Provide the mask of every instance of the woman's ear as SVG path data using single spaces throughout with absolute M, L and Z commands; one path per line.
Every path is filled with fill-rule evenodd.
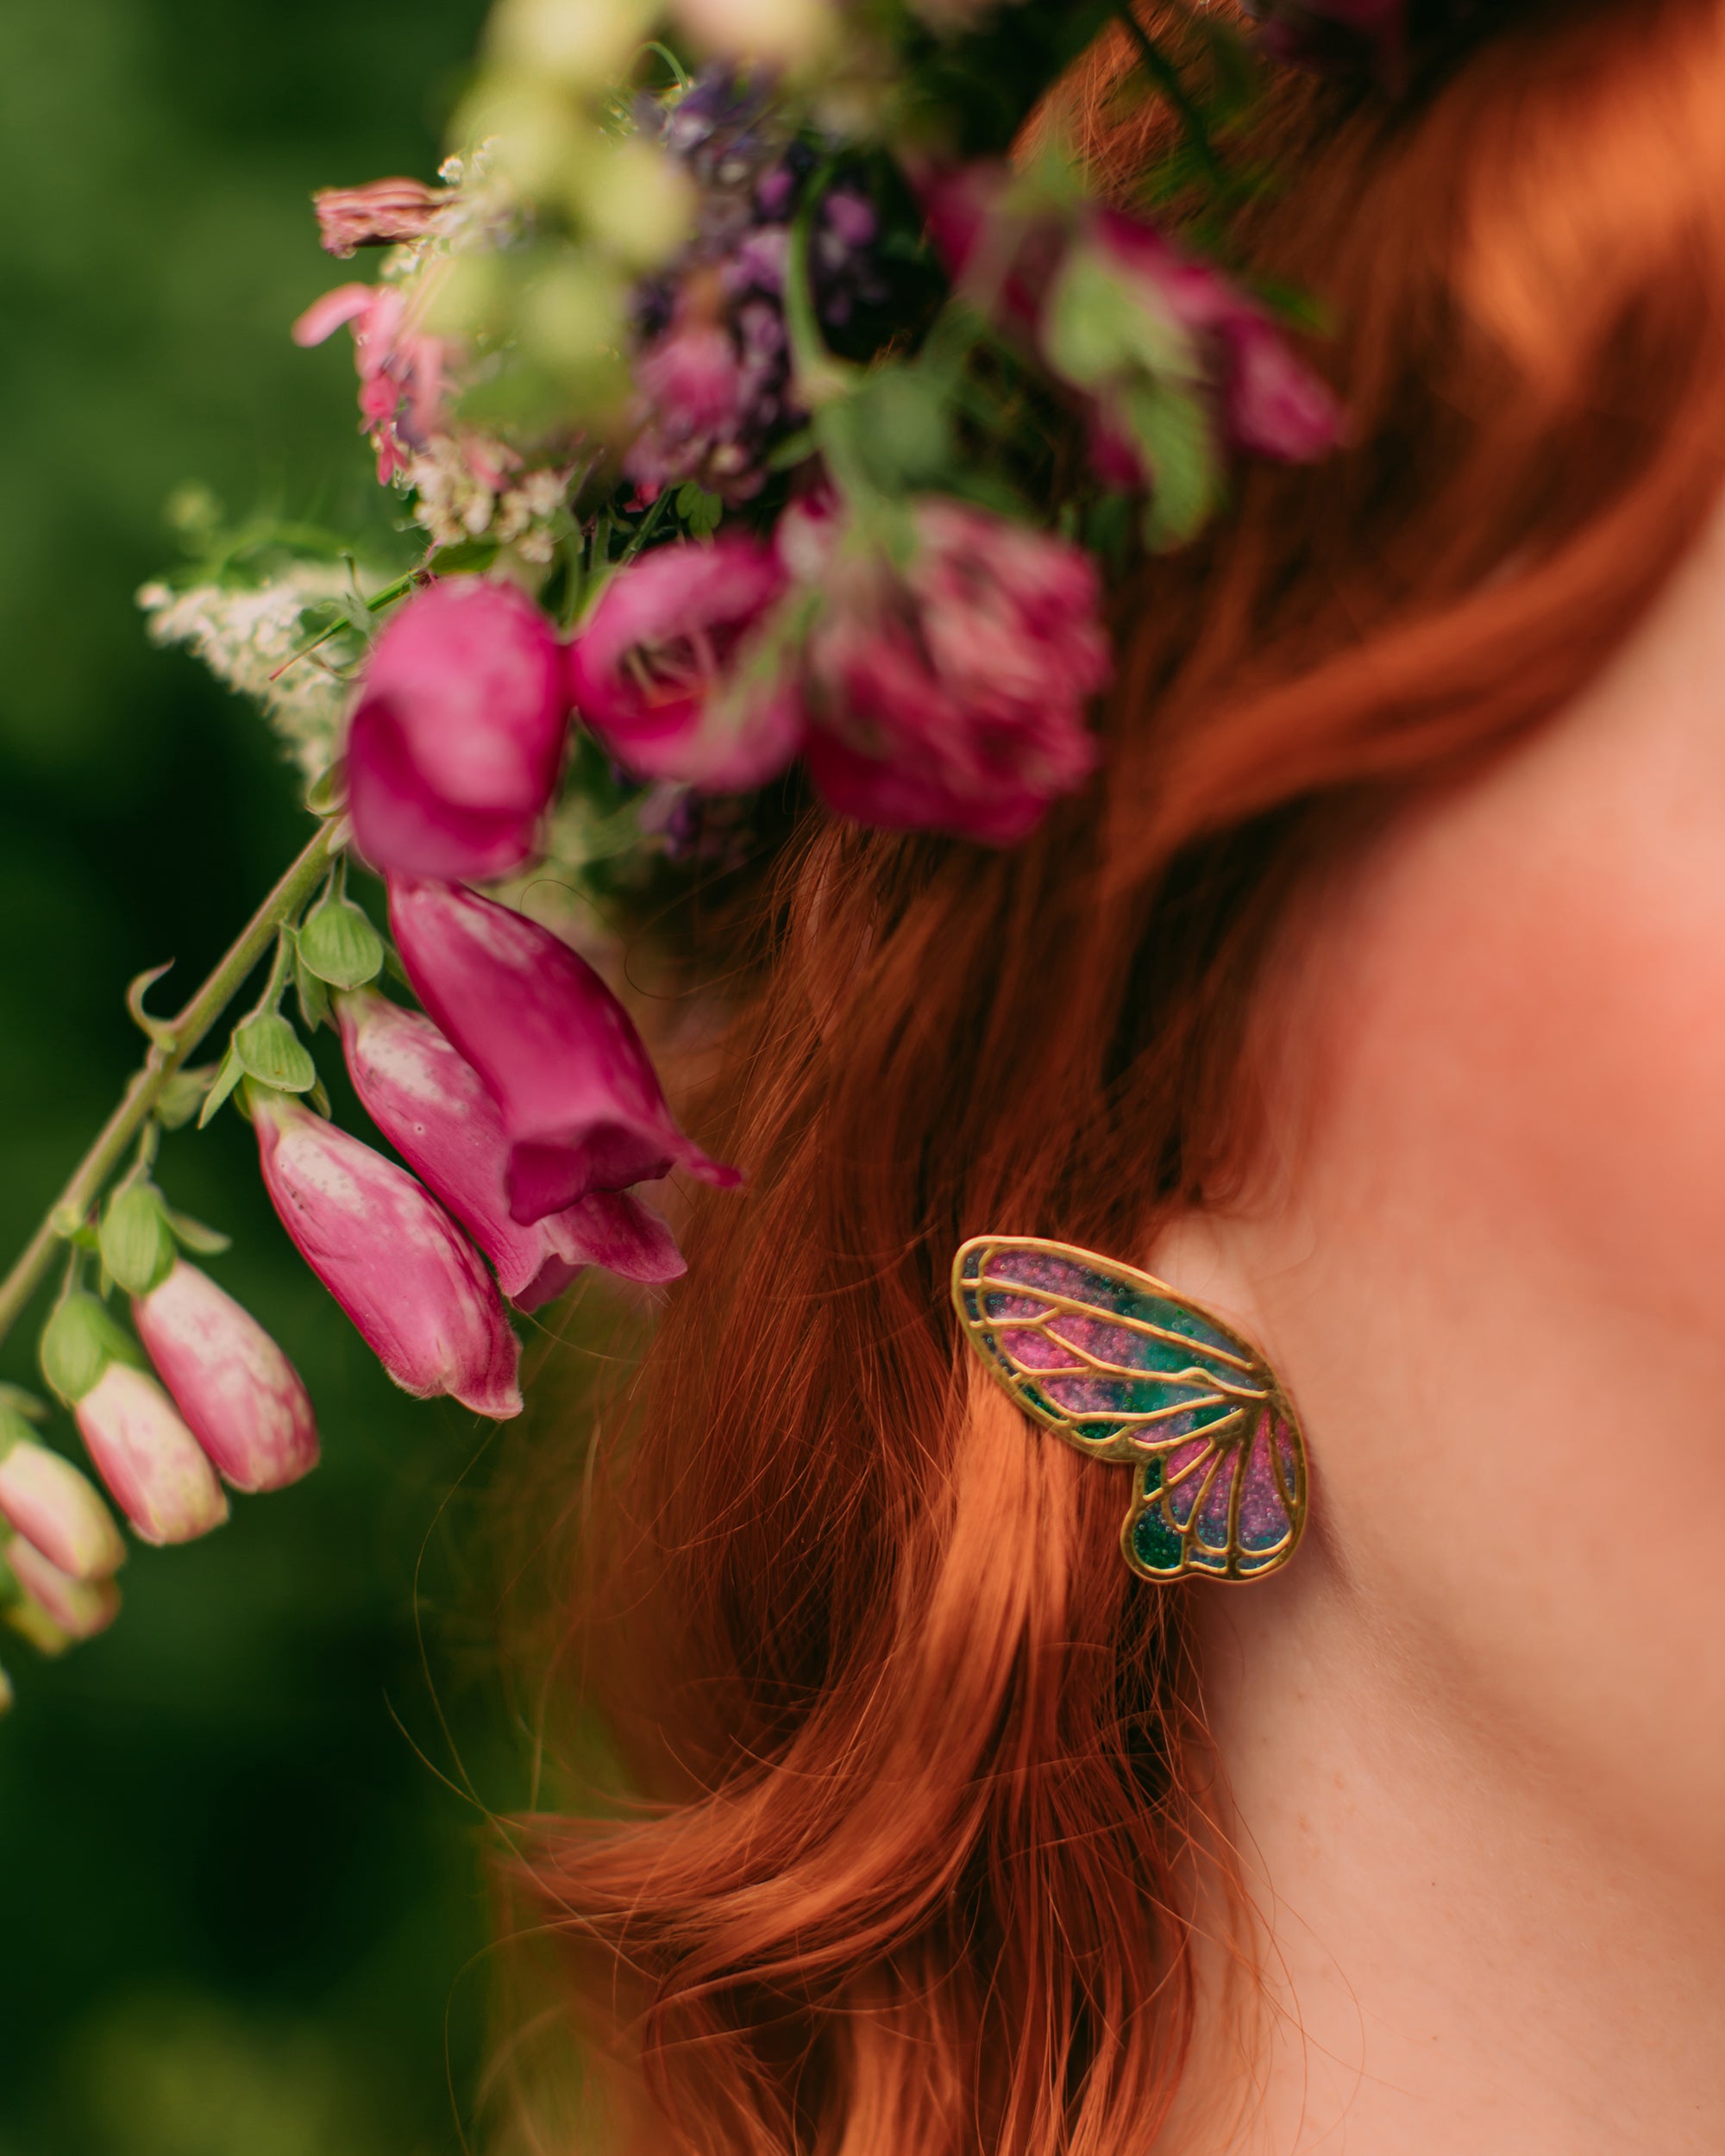
M 1184 1297 L 1207 1306 L 1270 1353 L 1273 1345 L 1265 1337 L 1267 1317 L 1249 1259 L 1250 1239 L 1239 1232 L 1239 1224 L 1221 1213 L 1191 1207 L 1164 1221 L 1151 1240 L 1143 1268 Z

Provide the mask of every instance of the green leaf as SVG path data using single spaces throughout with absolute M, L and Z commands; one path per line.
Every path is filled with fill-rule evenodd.
M 140 1183 L 120 1190 L 109 1200 L 100 1227 L 100 1247 L 103 1263 L 115 1282 L 129 1294 L 142 1297 L 162 1282 L 172 1270 L 178 1254 L 174 1240 L 158 1193 L 148 1184 Z
M 1145 543 L 1157 550 L 1173 548 L 1188 542 L 1214 511 L 1220 498 L 1223 471 L 1210 414 L 1200 398 L 1146 383 L 1138 385 L 1120 398 L 1114 411 L 1123 418 L 1150 471 L 1152 492 L 1145 511 Z
M 322 1026 L 330 1022 L 330 1006 L 327 990 L 323 983 L 305 964 L 296 939 L 293 968 L 297 997 L 302 1018 L 308 1030 L 315 1033 Z
M 233 1035 L 233 1050 L 245 1075 L 276 1090 L 296 1094 L 310 1092 L 318 1081 L 315 1063 L 287 1019 L 272 1012 L 245 1022 Z
M 427 567 L 437 576 L 482 571 L 491 566 L 499 550 L 498 542 L 488 539 L 466 539 L 437 549 L 430 558 Z
M 674 504 L 676 512 L 692 535 L 699 538 L 710 537 L 722 518 L 725 508 L 722 498 L 702 489 L 697 482 L 691 480 L 684 483 L 677 491 Z
M 950 423 L 943 394 L 925 375 L 906 367 L 891 366 L 878 368 L 864 378 L 854 393 L 825 404 L 812 424 L 815 440 L 835 469 L 892 498 L 949 478 L 953 460 Z
M 205 1097 L 198 1121 L 199 1130 L 207 1126 L 246 1074 L 231 1040 L 229 1048 Z
M 46 1420 L 48 1411 L 46 1404 L 24 1388 L 10 1383 L 0 1383 L 0 1413 L 19 1417 L 30 1423 L 41 1423 Z
M 62 1300 L 51 1314 L 38 1346 L 41 1366 L 51 1389 L 68 1406 L 74 1406 L 93 1388 L 112 1362 L 141 1364 L 142 1355 L 96 1296 L 78 1289 Z
M 198 1114 L 217 1073 L 214 1064 L 182 1069 L 168 1081 L 159 1098 L 154 1112 L 158 1121 L 166 1131 L 180 1128 Z
M 385 963 L 382 941 L 364 911 L 350 899 L 331 899 L 311 912 L 298 931 L 298 956 L 304 968 L 320 981 L 339 989 L 354 989 L 374 979 Z
M 812 429 L 805 427 L 779 443 L 767 459 L 767 469 L 775 472 L 782 472 L 805 461 L 816 452 L 817 443 Z
M 231 1247 L 231 1238 L 173 1208 L 164 1206 L 163 1210 L 169 1227 L 176 1241 L 183 1247 L 199 1256 L 217 1256 Z
M 1048 299 L 1038 335 L 1050 367 L 1077 388 L 1093 391 L 1134 373 L 1191 386 L 1201 379 L 1201 362 L 1193 335 L 1167 307 L 1158 304 L 1152 289 L 1143 281 L 1127 277 L 1094 247 L 1075 247 Z

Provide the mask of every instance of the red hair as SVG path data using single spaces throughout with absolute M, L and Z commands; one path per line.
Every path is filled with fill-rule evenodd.
M 1408 103 L 1290 85 L 1263 126 L 1287 184 L 1238 233 L 1247 259 L 1329 303 L 1351 446 L 1316 468 L 1245 470 L 1232 513 L 1201 549 L 1145 567 L 1119 599 L 1120 677 L 1104 714 L 1106 776 L 1012 851 L 844 829 L 811 817 L 762 919 L 762 968 L 728 1046 L 704 1138 L 751 1171 L 747 1194 L 699 1201 L 688 1274 L 593 1458 L 557 1553 L 565 1577 L 557 1684 L 578 1689 L 623 1765 L 584 1814 L 530 1816 L 513 1884 L 528 1921 L 563 1946 L 556 2025 L 612 2062 L 612 2136 L 541 2145 L 737 2156 L 1107 2156 L 1151 2143 L 1179 2078 L 1193 2016 L 1188 1930 L 1197 1877 L 1227 1828 L 1208 1777 L 1182 1589 L 1147 1589 L 1119 1560 L 1125 1473 L 1082 1463 L 971 1380 L 944 1285 L 953 1248 L 977 1231 L 1043 1232 L 1135 1258 L 1170 1210 L 1237 1196 L 1252 1162 L 1251 994 L 1270 937 L 1312 863 L 1393 799 L 1535 727 L 1578 691 L 1634 625 L 1704 524 L 1725 475 L 1725 0 L 1572 3 L 1521 13 Z M 1080 86 L 1094 149 L 1105 142 L 1108 47 Z

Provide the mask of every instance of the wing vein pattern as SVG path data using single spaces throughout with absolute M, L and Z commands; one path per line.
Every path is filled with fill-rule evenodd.
M 1121 1535 L 1126 1561 L 1144 1577 L 1164 1581 L 1195 1575 L 1235 1582 L 1261 1576 L 1285 1564 L 1300 1540 L 1308 1503 L 1304 1439 L 1294 1409 L 1262 1355 L 1223 1319 L 1139 1269 L 1045 1238 L 974 1238 L 959 1250 L 952 1269 L 952 1297 L 966 1335 L 985 1365 L 1025 1412 L 1095 1459 L 1132 1466 L 1132 1496 Z

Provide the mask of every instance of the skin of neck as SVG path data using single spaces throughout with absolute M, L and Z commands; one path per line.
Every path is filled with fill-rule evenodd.
M 1725 518 L 1581 702 L 1487 767 L 1390 814 L 1293 914 L 1262 993 L 1264 1174 L 1251 1203 L 1182 1216 L 1145 1255 L 1151 1271 L 1227 1317 L 1266 1351 L 1302 1413 L 1312 1463 L 1312 1527 L 1286 1571 L 1260 1583 L 1187 1588 L 1218 1770 L 1219 1807 L 1255 1917 L 1245 1977 L 1221 1908 L 1200 1911 L 1201 2015 L 1190 2072 L 1159 2153 L 1276 2156 L 1717 2156 L 1725 2141 Z

